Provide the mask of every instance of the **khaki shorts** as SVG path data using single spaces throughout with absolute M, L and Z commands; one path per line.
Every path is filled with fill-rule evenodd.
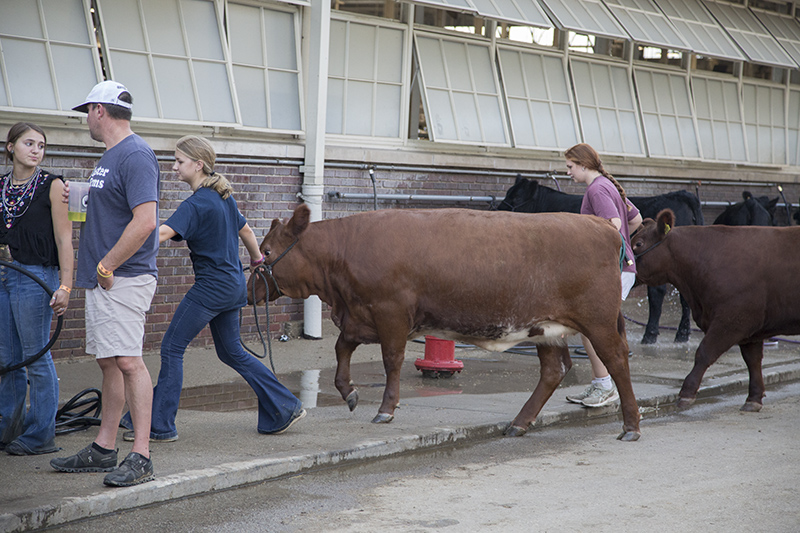
M 118 356 L 141 356 L 144 337 L 145 314 L 149 309 L 156 289 L 157 281 L 154 276 L 147 274 L 135 277 L 115 277 L 112 288 L 108 291 L 98 286 L 93 289 L 87 289 L 85 299 L 86 353 L 95 355 L 97 359 Z

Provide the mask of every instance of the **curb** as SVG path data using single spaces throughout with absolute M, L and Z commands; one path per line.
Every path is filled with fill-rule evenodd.
M 473 442 L 501 436 L 509 422 L 451 428 L 441 427 L 427 433 L 411 435 L 385 440 L 367 440 L 351 448 L 304 455 L 227 463 L 215 467 L 166 476 L 142 485 L 115 489 L 106 493 L 80 498 L 67 498 L 55 504 L 21 512 L 0 515 L 0 531 L 10 532 L 25 531 L 58 525 L 171 500 L 239 487 L 325 467 L 351 464 L 373 459 L 393 456 L 411 451 L 429 449 L 459 443 Z M 531 428 L 535 428 L 620 416 L 618 403 L 599 409 L 577 409 L 560 412 L 541 413 Z M 716 379 L 713 383 L 700 389 L 698 397 L 703 398 L 747 389 L 749 377 L 745 374 L 738 374 Z M 641 413 L 663 415 L 674 411 L 678 396 L 676 392 L 637 399 Z M 763 369 L 765 385 L 800 380 L 800 363 L 791 363 Z

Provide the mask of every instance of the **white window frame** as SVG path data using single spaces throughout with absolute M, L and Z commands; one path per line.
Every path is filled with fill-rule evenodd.
M 614 15 L 622 26 L 634 41 L 652 46 L 677 50 L 690 50 L 690 47 L 670 21 L 651 0 L 604 0 L 605 4 Z
M 674 158 L 697 160 L 703 158 L 693 101 L 691 93 L 688 73 L 663 69 L 644 68 L 637 65 L 634 69 L 634 75 L 638 101 L 642 118 L 645 139 L 649 157 Z M 678 111 L 679 105 L 676 101 L 683 98 L 688 108 L 688 113 Z M 667 86 L 668 96 L 663 98 L 665 85 Z M 681 94 L 676 92 L 676 85 L 680 85 Z M 646 87 L 652 90 L 651 94 L 644 93 Z M 687 125 L 691 125 L 691 135 L 687 131 Z M 650 81 L 645 83 L 644 76 L 650 77 Z M 660 85 L 657 79 L 666 77 Z M 675 146 L 679 147 L 679 151 L 673 151 Z
M 745 163 L 749 161 L 739 82 L 732 78 L 728 79 L 717 76 L 692 73 L 691 80 L 694 107 L 697 119 L 700 146 L 705 160 L 727 162 Z M 724 116 L 713 113 L 714 102 L 722 105 L 725 111 Z M 735 98 L 735 102 L 725 101 L 725 90 Z M 721 156 L 720 152 L 723 148 L 732 156 L 727 158 Z M 722 90 L 713 94 L 708 88 L 718 87 Z M 710 143 L 704 142 L 704 133 L 709 133 Z M 737 119 L 733 121 L 729 116 L 731 112 L 735 112 Z M 734 145 L 735 138 L 741 138 L 741 145 Z M 738 153 L 744 157 L 739 158 L 731 157 Z
M 263 26 L 263 11 L 268 10 L 291 14 L 293 19 L 295 41 L 294 46 L 294 55 L 295 69 L 274 68 L 269 66 L 248 64 L 233 60 L 233 52 L 228 41 L 228 49 L 227 53 L 231 64 L 231 79 L 236 87 L 236 66 L 261 69 L 265 79 L 265 87 L 266 127 L 245 125 L 240 117 L 239 124 L 242 130 L 262 131 L 266 130 L 280 134 L 297 135 L 304 133 L 305 129 L 305 101 L 303 72 L 304 64 L 301 54 L 301 47 L 302 35 L 301 30 L 302 8 L 291 2 L 271 4 L 249 0 L 225 0 L 226 13 L 232 3 L 259 9 L 260 19 L 259 23 Z M 299 129 L 281 128 L 272 126 L 272 116 L 271 111 L 272 103 L 269 97 L 271 72 L 280 72 L 292 74 L 297 77 L 297 100 L 299 112 Z M 242 108 L 242 103 L 237 91 L 234 92 L 238 116 L 242 117 L 248 110 Z M 267 49 L 266 42 L 262 40 L 260 44 L 263 58 L 267 60 Z M 230 28 L 230 16 L 227 16 L 226 35 L 230 36 L 232 32 L 237 30 Z
M 460 38 L 421 31 L 416 31 L 414 36 L 415 40 L 415 59 L 419 67 L 423 102 L 428 128 L 429 137 L 432 141 L 485 146 L 510 146 L 510 139 L 498 76 L 494 50 L 490 43 L 484 40 Z M 476 86 L 475 66 L 468 60 L 466 67 L 469 72 L 469 83 L 471 90 L 457 89 L 453 87 L 452 69 L 447 69 L 447 56 L 442 52 L 442 58 L 445 63 L 444 77 L 445 85 L 432 87 L 430 77 L 426 74 L 425 59 L 420 52 L 419 42 L 421 39 L 436 41 L 441 51 L 444 47 L 444 43 L 451 43 L 463 48 L 468 59 L 470 49 L 485 50 L 488 63 L 484 67 L 489 67 L 492 77 L 492 92 L 479 91 Z M 436 127 L 434 118 L 437 114 L 431 101 L 430 94 L 432 90 L 440 93 L 446 93 L 449 105 L 448 113 L 455 136 L 446 138 L 436 133 Z M 484 126 L 484 116 L 480 109 L 480 99 L 490 97 L 496 104 L 499 114 L 497 119 L 502 127 L 503 140 L 487 138 L 487 132 Z M 456 99 L 459 96 L 468 96 L 474 105 L 475 116 L 477 120 L 480 139 L 468 139 L 470 134 L 459 120 Z
M 574 97 L 568 72 L 565 54 L 548 53 L 516 46 L 498 45 L 498 57 L 505 101 L 509 119 L 513 146 L 523 148 L 562 150 L 579 142 L 580 136 Z M 549 81 L 547 68 L 538 69 L 536 73 L 527 72 L 525 65 L 524 56 L 531 56 L 543 62 L 556 60 L 561 63 L 561 78 L 565 91 L 565 95 L 553 95 L 553 86 Z M 573 135 L 566 139 L 559 131 L 564 128 L 558 126 L 558 109 L 567 105 Z M 524 94 L 510 94 L 509 83 L 512 70 L 518 71 Z M 530 83 L 538 75 L 548 98 L 538 98 L 534 95 Z M 534 140 L 533 144 L 523 142 L 519 131 L 524 128 L 530 131 Z M 526 113 L 513 113 L 512 100 L 525 103 Z M 548 110 L 546 119 L 537 113 L 535 108 L 540 109 L 546 106 Z M 510 62 L 512 53 L 514 64 Z
M 630 37 L 601 0 L 540 0 L 550 17 L 560 30 L 589 34 L 608 38 L 630 40 Z
M 44 114 L 70 112 L 71 108 L 80 104 L 85 96 L 96 83 L 102 80 L 102 71 L 93 31 L 89 0 L 79 0 L 75 3 L 82 7 L 81 16 L 85 25 L 79 30 L 86 31 L 86 42 L 78 42 L 58 40 L 51 36 L 44 4 L 39 0 L 34 0 L 42 36 L 24 36 L 19 33 L 0 33 L 0 109 L 14 111 L 30 110 Z M 32 88 L 30 72 L 21 77 L 9 71 L 10 50 L 1 43 L 5 40 L 38 45 L 43 49 L 47 70 L 45 75 L 49 79 L 46 84 L 43 79 Z M 83 66 L 88 71 L 93 71 L 94 79 L 83 76 L 75 77 L 75 71 L 63 72 L 75 66 L 57 65 L 53 51 L 55 47 L 77 48 L 87 50 L 91 58 L 91 63 Z M 47 100 L 53 103 L 52 107 L 43 107 L 36 105 L 21 106 L 19 98 L 14 103 L 14 93 L 20 90 L 33 97 L 38 103 L 43 101 L 45 85 L 49 85 Z M 18 77 L 24 78 L 25 87 L 16 87 Z M 51 21 L 50 23 L 64 24 L 65 20 Z M 13 6 L 7 5 L 3 9 L 11 10 Z M 24 61 L 30 66 L 30 57 Z
M 744 112 L 744 123 L 747 140 L 750 163 L 772 165 L 785 165 L 788 159 L 787 130 L 788 125 L 786 104 L 788 96 L 785 85 L 781 84 L 745 79 L 742 83 L 742 105 Z
M 728 2 L 719 2 L 711 0 L 703 0 L 704 3 L 723 27 L 742 50 L 751 62 L 764 64 L 786 68 L 797 68 L 797 65 L 768 31 L 749 8 Z
M 328 83 L 332 80 L 340 80 L 344 85 L 343 102 L 332 102 L 330 89 L 327 103 L 328 115 L 326 122 L 327 136 L 331 138 L 339 137 L 344 138 L 364 137 L 378 142 L 387 141 L 403 142 L 407 136 L 407 122 L 408 76 L 409 62 L 407 57 L 408 43 L 408 25 L 393 22 L 382 19 L 367 19 L 343 13 L 332 13 L 331 22 L 340 22 L 346 24 L 349 32 L 344 36 L 345 46 L 343 59 L 345 72 L 342 76 L 331 72 L 331 60 L 329 64 Z M 401 32 L 402 41 L 399 60 L 401 67 L 400 81 L 395 82 L 378 80 L 378 70 L 379 54 L 373 56 L 372 75 L 367 78 L 360 78 L 350 75 L 348 68 L 350 63 L 349 28 L 354 24 L 369 26 L 376 28 L 376 40 L 378 36 L 377 32 L 381 27 Z M 371 119 L 370 135 L 355 134 L 347 131 L 348 103 L 348 85 L 354 82 L 372 84 Z M 393 136 L 375 135 L 377 121 L 379 117 L 378 107 L 382 104 L 378 97 L 378 89 L 382 86 L 390 86 L 397 87 L 399 91 L 398 110 L 398 127 L 397 134 Z M 341 105 L 341 124 L 337 127 L 337 131 L 331 131 L 330 109 L 332 105 Z M 331 47 L 330 57 L 338 52 Z M 333 31 L 330 37 L 333 41 Z
M 734 42 L 702 3 L 695 0 L 654 0 L 690 46 L 693 53 L 727 60 L 744 61 L 745 57 Z
M 584 56 L 579 57 L 573 56 L 569 58 L 572 84 L 575 91 L 575 101 L 583 140 L 600 152 L 621 156 L 642 157 L 646 155 L 645 144 L 642 131 L 641 120 L 632 81 L 632 72 L 629 64 L 619 62 L 595 60 Z M 576 85 L 576 64 L 587 64 L 590 75 L 581 82 L 591 84 L 592 102 L 585 102 L 580 99 L 584 89 Z M 638 150 L 627 146 L 623 115 L 629 115 L 635 127 Z M 613 82 L 615 74 L 624 73 L 624 89 L 630 99 L 630 108 L 621 107 L 621 98 L 618 94 Z M 599 87 L 591 71 L 605 68 L 611 81 L 611 87 Z M 599 91 L 607 91 L 613 101 L 612 105 L 604 105 L 598 102 Z M 599 135 L 595 138 L 592 132 L 587 132 L 587 127 L 591 122 L 599 127 Z M 614 121 L 608 122 L 603 119 L 611 113 L 614 117 Z M 615 149 L 609 140 L 615 138 L 614 144 L 618 144 L 622 149 Z M 594 115 L 595 120 L 589 120 L 590 113 Z M 612 135 L 616 129 L 618 135 Z
M 154 52 L 151 48 L 144 8 L 141 0 L 121 0 L 135 4 L 135 8 L 140 18 L 139 22 L 143 31 L 144 50 L 112 46 L 109 36 L 109 24 L 105 19 L 108 13 L 104 13 L 104 0 L 96 0 L 102 49 L 109 78 L 126 84 L 131 91 L 136 103 L 137 94 L 140 102 L 144 94 L 152 95 L 154 99 L 156 116 L 135 113 L 137 120 L 186 124 L 208 123 L 227 126 L 241 125 L 236 110 L 235 97 L 228 55 L 229 51 L 222 22 L 222 16 L 220 0 L 207 0 L 213 7 L 218 36 L 210 35 L 209 38 L 218 38 L 222 55 L 221 59 L 202 58 L 193 56 L 190 47 L 190 40 L 186 30 L 187 20 L 180 0 L 175 0 L 181 27 L 173 29 L 180 34 L 183 41 L 184 53 Z M 163 100 L 167 95 L 174 99 L 176 95 L 160 91 L 159 86 L 159 78 L 155 64 L 158 59 L 182 61 L 186 64 L 191 87 L 189 88 L 193 102 L 196 115 L 194 119 L 170 117 Z M 232 114 L 231 121 L 211 121 L 204 117 L 205 112 L 199 87 L 202 83 L 196 69 L 195 62 L 199 64 L 214 64 L 224 67 Z M 150 77 L 148 81 L 149 88 L 146 92 L 144 85 L 136 88 L 138 72 L 124 72 L 121 67 L 123 54 L 145 58 L 148 66 Z M 209 109 L 212 104 L 206 104 Z M 138 109 L 142 110 L 141 103 Z

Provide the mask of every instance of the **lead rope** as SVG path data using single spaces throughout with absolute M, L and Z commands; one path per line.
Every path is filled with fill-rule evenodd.
M 265 311 L 267 323 L 267 338 L 265 343 L 258 319 L 257 307 L 255 293 L 255 281 L 252 285 L 251 297 L 253 302 L 253 310 L 256 327 L 262 346 L 264 353 L 260 355 L 248 347 L 240 335 L 240 341 L 242 345 L 248 352 L 257 357 L 263 359 L 268 351 L 270 364 L 274 374 L 275 371 L 272 352 L 271 339 L 269 334 L 271 326 L 269 311 L 269 286 L 264 272 L 268 273 L 274 284 L 279 298 L 283 295 L 272 272 L 274 265 L 288 253 L 299 241 L 296 237 L 295 240 L 271 263 L 267 265 L 263 263 L 257 266 L 251 275 L 258 274 L 265 286 L 266 293 L 265 304 Z M 242 311 L 240 308 L 240 330 L 241 332 Z M 245 266 L 244 271 L 250 268 Z
M 267 293 L 265 304 L 265 309 L 267 324 L 267 339 L 265 340 L 260 327 L 255 296 L 255 283 L 253 283 L 252 292 L 251 296 L 253 303 L 252 305 L 256 328 L 262 347 L 262 353 L 260 354 L 249 348 L 242 338 L 240 340 L 242 345 L 246 351 L 263 360 L 268 354 L 270 364 L 273 374 L 275 373 L 272 351 L 271 340 L 269 333 L 271 327 L 270 323 L 269 306 L 269 288 L 261 268 L 256 268 L 252 275 L 256 274 L 260 276 L 265 285 Z M 239 312 L 240 331 L 241 331 L 242 315 L 242 307 Z M 249 267 L 245 267 L 244 270 L 249 270 Z

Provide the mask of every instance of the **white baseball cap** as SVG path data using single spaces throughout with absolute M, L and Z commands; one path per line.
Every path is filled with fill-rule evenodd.
M 111 104 L 120 106 L 128 109 L 132 109 L 132 104 L 119 99 L 120 94 L 124 92 L 129 92 L 125 86 L 117 82 L 109 80 L 98 83 L 92 88 L 84 103 L 71 109 L 79 112 L 88 113 L 88 105 L 94 103 Z

